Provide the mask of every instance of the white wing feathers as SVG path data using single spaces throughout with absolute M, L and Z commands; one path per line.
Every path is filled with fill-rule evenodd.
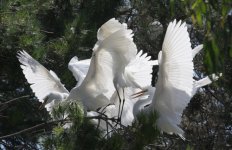
M 110 97 L 109 95 L 106 97 L 110 98 L 115 89 L 114 86 L 113 81 L 118 80 L 120 80 L 116 78 L 121 77 L 126 66 L 130 61 L 132 59 L 136 56 L 137 50 L 132 38 L 132 31 L 130 30 L 125 30 L 123 29 L 116 32 L 115 32 L 106 38 L 99 46 L 97 50 L 93 52 L 93 58 L 91 59 L 95 60 L 95 73 L 97 78 L 98 84 L 101 84 L 105 86 L 110 86 L 107 88 L 105 88 L 105 92 L 106 90 L 110 91 Z
M 97 38 L 98 40 L 93 49 L 93 51 L 95 51 L 103 40 L 110 36 L 112 34 L 120 30 L 127 30 L 127 24 L 123 23 L 122 25 L 118 20 L 115 20 L 115 18 L 113 18 L 111 19 L 102 25 L 98 30 L 97 34 Z
M 192 52 L 190 40 L 185 23 L 181 24 L 180 20 L 176 25 L 176 21 L 169 24 L 165 37 L 162 49 L 162 58 L 160 64 L 158 80 L 156 85 L 156 89 L 153 101 L 151 106 L 157 111 L 159 115 L 159 119 L 157 120 L 157 124 L 160 129 L 168 133 L 174 133 L 178 134 L 183 138 L 183 132 L 178 126 L 181 121 L 181 116 L 183 111 L 189 102 L 190 101 L 193 88 L 193 71 Z
M 115 59 L 116 64 L 117 63 L 124 64 L 125 67 L 132 59 L 136 57 L 137 51 L 137 49 L 135 44 L 133 41 L 133 37 L 132 30 L 126 29 L 122 29 L 117 31 L 116 31 L 103 41 L 102 42 L 99 46 L 98 50 L 104 50 L 110 52 L 112 55 L 112 57 L 116 57 L 119 59 Z M 122 60 L 122 62 L 118 62 L 121 60 Z M 126 63 L 123 63 L 124 62 Z
M 31 84 L 31 88 L 35 94 L 35 95 L 39 100 L 39 101 L 43 102 L 45 98 L 51 94 L 52 93 L 62 94 L 62 93 L 66 95 L 69 93 L 66 89 L 63 84 L 61 84 L 60 80 L 54 72 L 50 70 L 51 71 L 49 71 L 38 62 L 31 57 L 28 53 L 24 51 L 20 51 L 17 56 L 21 64 L 22 64 L 21 67 L 26 78 L 29 84 L 30 83 Z
M 152 58 L 149 56 L 147 56 L 147 53 L 144 53 L 144 55 L 142 49 L 141 52 L 140 50 L 136 56 L 136 58 L 131 61 L 125 69 L 125 76 L 126 80 L 128 83 L 128 85 L 136 85 L 133 87 L 136 87 L 143 88 L 148 86 L 151 85 L 152 75 L 152 69 L 154 65 L 158 65 L 158 63 L 157 61 L 149 60 Z
M 135 58 L 133 54 L 134 59 L 126 66 L 124 76 L 125 74 L 126 81 L 128 86 L 131 85 L 142 88 L 151 84 L 151 77 L 152 69 L 153 65 L 157 65 L 157 61 L 150 61 L 150 57 L 151 56 L 147 57 L 147 53 L 143 54 L 143 51 L 140 51 L 136 56 Z M 95 46 L 98 47 L 100 42 L 102 41 L 112 34 L 120 30 L 125 31 L 127 31 L 128 36 L 134 36 L 130 33 L 131 31 L 130 30 L 126 30 L 127 28 L 127 24 L 123 23 L 122 25 L 118 20 L 115 20 L 115 18 L 112 18 L 100 27 L 97 34 L 98 40 L 99 40 Z M 120 34 L 121 34 L 121 32 L 117 33 Z
M 75 78 L 77 82 L 77 85 L 75 86 L 80 86 L 86 76 L 87 73 L 89 68 L 90 63 L 90 59 L 87 59 L 79 61 L 78 58 L 79 57 L 74 56 L 70 61 L 68 65 L 69 70 L 73 73 L 73 75 Z
M 97 37 L 99 41 L 102 41 L 110 35 L 115 32 L 121 29 L 127 29 L 127 24 L 123 23 L 122 25 L 118 20 L 115 20 L 115 18 L 113 18 L 111 19 L 105 23 L 99 28 L 97 33 Z
M 162 77 L 164 77 L 164 81 L 167 81 L 168 85 L 174 86 L 178 89 L 183 90 L 188 94 L 190 94 L 192 90 L 193 78 L 193 71 L 192 52 L 190 40 L 187 30 L 187 28 L 184 22 L 181 26 L 181 21 L 179 21 L 176 25 L 175 21 L 169 25 L 166 33 L 163 45 L 162 52 L 162 61 L 160 71 Z

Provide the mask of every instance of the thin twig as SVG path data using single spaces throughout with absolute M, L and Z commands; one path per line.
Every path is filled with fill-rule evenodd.
M 5 116 L 0 114 L 0 118 L 8 118 L 8 116 Z
M 40 127 L 51 124 L 56 124 L 56 123 L 68 121 L 69 120 L 56 120 L 54 121 L 46 122 L 33 126 L 22 130 L 11 134 L 5 135 L 0 137 L 0 139 L 8 138 L 14 136 L 27 132 Z
M 45 33 L 54 34 L 54 32 L 44 30 L 40 30 L 40 31 Z
M 12 14 L 16 12 L 0 12 L 0 15 L 8 14 Z
M 29 95 L 25 95 L 25 96 L 18 97 L 10 100 L 3 103 L 0 103 L 0 107 L 2 105 L 5 105 L 15 101 L 18 100 L 29 97 Z
M 104 122 L 108 123 L 109 126 L 116 132 L 117 132 L 116 128 L 108 121 L 116 122 L 117 120 L 114 118 L 109 118 L 104 114 L 99 113 L 101 112 L 97 112 L 102 116 L 95 116 L 85 117 L 88 119 L 96 119 L 106 121 Z

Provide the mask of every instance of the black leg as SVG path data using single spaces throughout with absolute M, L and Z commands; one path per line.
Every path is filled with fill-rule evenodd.
M 122 102 L 118 89 L 116 87 L 116 91 L 119 99 L 119 103 L 118 116 L 118 121 L 122 122 L 121 121 L 120 114 L 121 110 L 120 112 L 121 108 L 121 102 Z
M 120 125 L 121 123 L 121 119 L 123 111 L 125 100 L 124 87 L 123 89 L 123 94 L 122 107 L 120 117 Z

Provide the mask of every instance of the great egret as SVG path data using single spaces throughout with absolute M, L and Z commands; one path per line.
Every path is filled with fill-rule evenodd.
M 95 110 L 110 103 L 110 99 L 115 89 L 116 84 L 122 81 L 122 77 L 125 67 L 130 61 L 132 58 L 136 57 L 137 50 L 135 45 L 132 40 L 132 30 L 127 30 L 122 29 L 117 31 L 109 36 L 100 43 L 96 49 L 94 49 L 90 64 L 88 72 L 81 85 L 71 90 L 68 100 L 75 100 L 79 99 L 82 100 L 84 106 L 89 110 Z M 124 84 L 123 81 L 119 84 Z
M 20 51 L 17 56 L 21 64 L 22 65 L 20 65 L 27 80 L 31 85 L 30 86 L 33 91 L 40 102 L 44 103 L 45 99 L 46 99 L 45 105 L 46 109 L 50 112 L 54 106 L 56 104 L 60 102 L 68 97 L 69 93 L 68 91 L 60 81 L 60 80 L 57 76 L 52 70 L 48 71 L 47 69 L 34 59 L 26 52 L 24 51 Z
M 155 111 L 158 113 L 157 126 L 163 131 L 170 134 L 177 134 L 184 139 L 184 131 L 179 127 L 183 111 L 186 107 L 190 100 L 196 92 L 197 89 L 207 84 L 209 84 L 212 82 L 207 77 L 199 81 L 195 81 L 193 78 L 194 71 L 193 70 L 193 57 L 202 49 L 202 45 L 199 46 L 192 50 L 189 36 L 186 25 L 180 21 L 177 24 L 175 19 L 173 22 L 169 23 L 161 50 L 158 57 L 159 65 L 158 80 L 155 86 L 156 88 L 154 96 L 151 104 L 149 108 L 151 111 Z

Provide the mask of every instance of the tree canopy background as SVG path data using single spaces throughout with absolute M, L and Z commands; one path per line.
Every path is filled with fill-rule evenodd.
M 166 149 L 228 149 L 232 148 L 232 52 L 232 8 L 231 0 L 212 0 L 208 1 L 200 0 L 185 0 L 181 1 L 171 0 L 101 0 L 39 0 L 35 1 L 25 0 L 0 0 L 0 149 L 7 149 L 59 149 L 135 149 L 149 148 Z M 47 112 L 36 99 L 23 75 L 16 57 L 16 53 L 21 50 L 25 50 L 47 68 L 55 71 L 69 91 L 77 83 L 67 67 L 69 60 L 75 55 L 82 59 L 91 58 L 92 48 L 97 40 L 96 35 L 97 29 L 112 16 L 127 24 L 135 33 L 134 40 L 137 45 L 138 49 L 142 49 L 150 54 L 153 59 L 157 59 L 158 52 L 161 50 L 163 39 L 168 23 L 174 19 L 186 21 L 191 39 L 192 47 L 204 43 L 204 50 L 194 59 L 196 78 L 201 78 L 207 74 L 223 72 L 223 77 L 211 85 L 203 88 L 190 102 L 183 115 L 182 127 L 186 133 L 186 142 L 174 135 L 159 134 L 156 128 L 150 128 L 152 119 L 141 117 L 141 122 L 134 123 L 133 127 L 126 129 L 131 133 L 125 136 L 125 133 L 117 134 L 108 140 L 99 138 L 99 131 L 87 120 L 79 115 L 73 117 L 79 121 L 71 131 L 64 131 L 60 126 L 60 122 L 51 122 L 51 118 Z M 157 79 L 158 67 L 154 67 L 153 78 L 153 86 Z M 39 126 L 30 130 L 30 127 Z

